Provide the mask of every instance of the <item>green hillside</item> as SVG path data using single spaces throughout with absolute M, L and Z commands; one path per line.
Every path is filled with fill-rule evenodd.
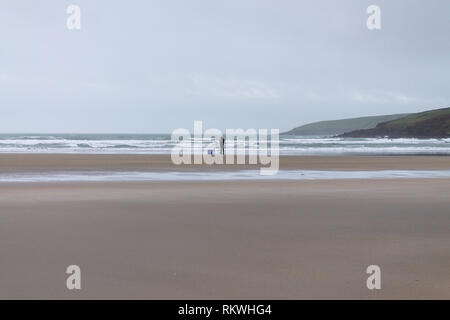
M 356 130 L 365 129 L 375 128 L 377 124 L 388 121 L 404 117 L 409 114 L 394 114 L 396 115 L 391 115 L 373 116 L 336 120 L 324 121 L 316 122 L 300 126 L 282 134 L 289 135 L 325 135 L 323 136 L 332 135 L 338 135 L 347 132 Z
M 407 137 L 422 138 L 441 138 L 450 137 L 450 107 L 427 111 L 413 114 L 397 119 L 380 123 L 374 128 L 362 130 L 356 130 L 339 135 L 342 137 L 385 137 L 385 136 L 393 138 Z

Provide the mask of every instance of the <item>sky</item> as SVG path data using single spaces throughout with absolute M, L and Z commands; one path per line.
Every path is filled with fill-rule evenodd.
M 308 122 L 372 115 L 413 112 L 450 106 L 450 0 L 423 1 L 417 0 L 308 0 L 159 0 L 1 0 L 0 5 L 0 132 L 71 133 L 169 133 L 178 128 L 193 129 L 193 120 L 203 120 L 205 128 L 275 128 L 285 131 Z M 381 30 L 369 30 L 366 25 L 368 5 L 377 4 L 381 10 Z M 81 30 L 69 30 L 66 25 L 69 5 L 78 5 L 81 10 Z

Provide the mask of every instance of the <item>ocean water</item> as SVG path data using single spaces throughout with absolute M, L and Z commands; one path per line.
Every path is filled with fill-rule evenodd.
M 0 153 L 91 153 L 132 154 L 169 154 L 177 142 L 172 140 L 170 134 L 0 134 Z M 351 154 L 415 154 L 450 155 L 450 138 L 444 139 L 408 139 L 342 138 L 322 137 L 280 136 L 279 150 L 281 155 L 328 155 Z M 234 148 L 239 153 L 245 153 L 249 151 L 259 149 L 257 144 L 249 145 L 248 141 L 226 141 L 227 149 Z M 201 140 L 203 149 L 194 149 L 193 153 L 207 153 L 210 149 L 220 150 L 217 141 Z

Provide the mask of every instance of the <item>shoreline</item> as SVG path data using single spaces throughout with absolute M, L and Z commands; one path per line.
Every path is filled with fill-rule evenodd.
M 130 185 L 143 187 L 147 185 L 154 187 L 159 186 L 169 187 L 175 185 L 180 184 L 186 187 L 190 186 L 214 184 L 222 184 L 226 186 L 241 185 L 253 186 L 265 185 L 269 186 L 270 184 L 279 185 L 293 185 L 297 183 L 308 185 L 309 184 L 333 183 L 342 184 L 372 183 L 379 184 L 384 182 L 391 183 L 409 183 L 432 182 L 436 181 L 437 183 L 450 181 L 447 177 L 415 177 L 411 178 L 380 178 L 362 179 L 358 178 L 338 179 L 316 179 L 306 180 L 288 179 L 266 180 L 253 180 L 249 179 L 231 180 L 141 180 L 128 180 L 106 181 L 49 181 L 27 182 L 0 182 L 0 190 L 9 188 L 16 189 L 32 189 L 36 187 L 41 188 L 65 187 L 69 188 L 76 187 L 74 188 L 87 186 L 105 188 L 122 188 Z
M 140 172 L 118 171 L 113 172 L 103 171 L 88 171 L 76 172 L 72 171 L 56 172 L 44 172 L 30 173 L 28 172 L 0 174 L 0 185 L 13 183 L 24 184 L 49 183 L 94 182 L 103 182 L 108 183 L 127 182 L 131 183 L 136 182 L 181 182 L 196 181 L 200 182 L 241 181 L 265 182 L 274 181 L 311 181 L 320 180 L 324 181 L 347 180 L 388 180 L 421 179 L 450 179 L 450 170 L 398 170 L 356 171 L 352 170 L 342 171 L 318 170 L 280 170 L 276 174 L 269 176 L 262 176 L 258 170 L 240 170 L 236 171 L 226 170 L 219 170 L 206 172 L 194 171 L 150 172 Z

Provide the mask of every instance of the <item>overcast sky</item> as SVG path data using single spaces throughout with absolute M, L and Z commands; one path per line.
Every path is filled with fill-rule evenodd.
M 193 120 L 203 120 L 206 127 L 227 128 L 278 128 L 283 131 L 308 122 L 358 116 L 413 112 L 450 105 L 450 1 L 376 0 L 329 0 L 188 0 L 127 0 L 1 0 L 0 5 L 0 132 L 169 132 L 178 127 L 193 128 Z M 375 3 L 381 7 L 381 30 L 368 30 L 366 26 L 366 7 Z M 81 30 L 68 30 L 66 26 L 67 8 L 72 3 L 81 7 Z

